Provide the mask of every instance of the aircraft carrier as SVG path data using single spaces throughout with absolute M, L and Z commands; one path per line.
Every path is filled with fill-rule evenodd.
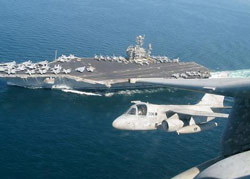
M 17 64 L 15 61 L 7 63 L 0 63 L 0 79 L 6 81 L 8 85 L 12 85 L 31 88 L 54 88 L 69 89 L 89 91 L 104 91 L 134 89 L 161 87 L 144 83 L 134 84 L 129 83 L 129 79 L 134 78 L 210 78 L 210 71 L 205 67 L 193 62 L 180 62 L 179 59 L 170 59 L 165 56 L 151 56 L 152 47 L 149 43 L 147 50 L 143 46 L 145 36 L 140 35 L 136 39 L 136 45 L 129 46 L 126 51 L 128 57 L 116 56 L 108 56 L 96 55 L 92 58 L 80 58 L 73 55 L 67 56 L 63 55 L 50 62 L 46 60 L 44 61 L 34 63 L 29 61 Z

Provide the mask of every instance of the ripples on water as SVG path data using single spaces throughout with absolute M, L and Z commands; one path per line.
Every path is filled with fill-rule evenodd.
M 125 111 L 131 105 L 129 101 L 138 99 L 152 103 L 167 104 L 175 103 L 179 104 L 196 103 L 197 94 L 184 92 L 184 91 L 174 93 L 168 90 L 163 90 L 151 92 L 129 94 L 116 94 L 111 97 L 102 97 L 84 96 L 76 94 L 69 94 L 56 90 L 28 89 L 9 87 L 5 91 L 1 92 L 0 105 L 1 124 L 0 129 L 1 136 L 0 142 L 5 145 L 1 145 L 1 161 L 6 164 L 0 170 L 4 176 L 18 177 L 37 176 L 44 178 L 53 177 L 102 178 L 126 178 L 129 176 L 133 178 L 152 178 L 157 177 L 162 178 L 172 176 L 178 172 L 200 163 L 218 154 L 219 141 L 219 137 L 225 121 L 218 121 L 221 125 L 216 129 L 195 135 L 187 135 L 179 136 L 174 133 L 166 133 L 159 131 L 139 132 L 119 131 L 112 128 L 111 124 L 114 119 Z
M 159 104 L 185 104 L 197 102 L 201 95 L 182 91 L 175 92 L 163 89 L 155 91 L 126 91 L 105 96 L 87 96 L 62 92 L 58 90 L 27 89 L 12 87 L 7 87 L 1 82 L 0 87 L 0 160 L 2 164 L 0 171 L 1 178 L 167 178 L 218 155 L 220 138 L 225 122 L 224 118 L 216 121 L 220 124 L 216 129 L 193 135 L 185 135 L 179 136 L 174 133 L 166 133 L 159 131 L 137 132 L 119 131 L 112 128 L 112 121 L 129 107 L 132 100 L 139 100 Z M 214 70 L 224 70 L 245 69 L 250 66 L 249 56 L 250 48 L 250 6 L 249 1 L 237 1 L 231 0 L 215 1 L 153 0 L 146 1 L 138 0 L 82 1 L 78 0 L 68 1 L 63 0 L 43 1 L 31 1 L 0 0 L 0 62 L 14 60 L 21 62 L 30 59 L 34 61 L 46 59 L 53 60 L 55 49 L 61 54 L 68 54 L 72 53 L 78 56 L 92 56 L 97 53 L 105 55 L 124 55 L 128 45 L 134 43 L 135 35 L 146 34 L 146 43 L 152 43 L 153 55 L 167 55 L 172 58 L 177 57 L 184 61 L 194 60 Z

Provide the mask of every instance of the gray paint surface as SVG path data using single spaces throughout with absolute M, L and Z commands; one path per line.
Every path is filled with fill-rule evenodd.
M 213 178 L 211 177 L 220 178 L 249 177 L 250 175 L 250 131 L 250 78 L 217 78 L 215 79 L 157 79 L 131 79 L 132 82 L 141 82 L 155 84 L 159 84 L 164 85 L 168 87 L 178 88 L 200 92 L 206 92 L 214 94 L 217 94 L 234 97 L 235 100 L 234 105 L 228 119 L 227 125 L 224 131 L 222 139 L 221 152 L 221 157 L 225 159 L 213 165 L 210 169 L 204 170 L 204 175 L 202 171 L 199 178 Z
M 9 75 L 4 72 L 0 72 L 0 78 L 3 78 L 11 84 L 13 85 L 29 87 L 37 87 L 50 88 L 51 86 L 44 83 L 43 79 L 50 77 L 55 78 L 55 85 L 66 85 L 74 89 L 86 89 L 93 90 L 114 88 L 125 89 L 143 88 L 152 87 L 152 85 L 144 84 L 146 85 L 141 84 L 133 85 L 127 82 L 131 78 L 171 78 L 172 75 L 176 73 L 184 73 L 188 71 L 193 71 L 210 74 L 208 69 L 194 62 L 166 63 L 152 63 L 148 65 L 141 65 L 134 63 L 127 63 L 129 64 L 115 62 L 103 61 L 99 61 L 92 58 L 77 58 L 67 62 L 53 62 L 49 63 L 49 67 L 60 64 L 63 69 L 70 69 L 72 70 L 70 74 L 58 73 L 60 74 L 53 74 L 50 70 L 45 74 L 41 74 L 37 73 L 29 75 L 22 71 Z M 82 73 L 75 71 L 75 69 L 81 67 L 90 65 L 96 68 L 95 69 L 94 72 L 90 72 L 86 71 L 86 70 Z

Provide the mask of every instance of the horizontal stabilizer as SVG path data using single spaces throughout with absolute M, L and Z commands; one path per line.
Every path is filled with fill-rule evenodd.
M 211 109 L 232 109 L 232 106 L 226 106 L 220 107 L 214 106 L 216 107 L 211 107 Z

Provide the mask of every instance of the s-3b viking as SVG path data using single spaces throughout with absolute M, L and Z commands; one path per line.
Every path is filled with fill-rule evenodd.
M 219 109 L 228 108 L 223 105 L 224 97 L 219 95 L 205 94 L 199 103 L 192 105 L 159 105 L 141 102 L 142 101 L 132 101 L 133 105 L 129 108 L 129 110 L 114 120 L 112 124 L 114 128 L 122 130 L 151 130 L 162 129 L 167 132 L 176 132 L 179 134 L 195 133 L 209 129 L 217 126 L 216 122 L 211 121 L 217 117 L 222 118 L 227 118 L 228 114 L 213 112 Z

